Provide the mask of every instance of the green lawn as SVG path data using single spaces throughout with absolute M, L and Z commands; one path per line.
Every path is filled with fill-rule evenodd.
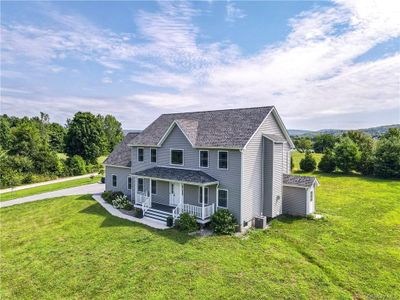
M 89 299 L 319 299 L 400 299 L 400 182 L 351 176 L 319 176 L 320 186 L 317 193 L 317 210 L 325 216 L 324 220 L 311 220 L 300 218 L 282 218 L 274 220 L 270 229 L 263 231 L 254 230 L 242 237 L 190 237 L 174 230 L 160 231 L 111 216 L 89 196 L 78 196 L 46 200 L 1 209 L 1 299 L 45 299 L 64 298 Z
M 0 195 L 0 202 L 33 195 L 67 188 L 79 186 L 99 182 L 101 177 L 102 176 L 95 176 L 93 179 L 89 178 L 84 178 L 66 181 L 64 182 L 56 183 L 35 187 L 22 190 L 5 193 Z
M 305 154 L 297 151 L 292 151 L 291 154 L 293 161 L 293 170 L 294 172 L 298 172 L 300 171 L 300 167 L 299 167 L 301 159 L 303 159 Z M 321 159 L 322 155 L 321 153 L 312 153 L 312 155 L 315 159 L 317 163 L 317 167 Z

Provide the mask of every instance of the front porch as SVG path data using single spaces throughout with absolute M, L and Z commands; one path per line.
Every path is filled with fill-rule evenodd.
M 145 216 L 147 211 L 149 216 L 155 211 L 164 212 L 164 216 L 171 216 L 176 219 L 185 212 L 195 216 L 198 222 L 203 224 L 209 222 L 216 209 L 216 196 L 218 183 L 215 179 L 200 171 L 166 168 L 160 167 L 156 167 L 133 174 L 134 179 L 134 189 L 132 189 L 132 197 L 135 207 L 142 208 Z

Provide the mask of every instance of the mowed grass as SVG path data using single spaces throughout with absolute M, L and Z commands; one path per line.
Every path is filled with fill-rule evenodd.
M 72 180 L 56 183 L 35 187 L 16 191 L 0 194 L 0 202 L 28 196 L 54 191 L 67 188 L 75 187 L 83 185 L 95 183 L 100 181 L 101 176 L 97 176 L 90 178 L 91 177 Z
M 317 193 L 317 211 L 325 216 L 324 220 L 282 217 L 273 221 L 270 228 L 265 231 L 254 230 L 242 237 L 213 236 L 209 237 L 191 237 L 173 230 L 160 231 L 111 216 L 89 196 L 77 196 L 46 200 L 1 209 L 1 299 L 54 299 L 60 298 L 97 299 L 400 299 L 400 182 L 351 176 L 327 176 L 319 176 L 320 186 Z
M 297 151 L 293 151 L 292 150 L 291 155 L 293 162 L 293 172 L 301 172 L 300 167 L 300 163 L 301 159 L 303 159 L 305 155 L 305 153 L 302 153 Z M 313 158 L 316 160 L 317 166 L 321 159 L 323 154 L 319 153 L 312 153 Z

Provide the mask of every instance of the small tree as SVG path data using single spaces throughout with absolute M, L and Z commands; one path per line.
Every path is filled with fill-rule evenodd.
M 318 153 L 323 153 L 327 151 L 328 150 L 333 150 L 333 149 L 335 145 L 339 138 L 331 134 L 321 134 L 317 136 L 316 135 L 315 140 L 313 146 L 315 152 Z
M 353 170 L 355 170 L 360 160 L 361 154 L 356 144 L 348 137 L 342 137 L 339 143 L 335 146 L 334 153 L 336 160 L 336 164 L 339 169 L 344 173 L 348 173 Z
M 302 137 L 294 140 L 294 143 L 297 150 L 302 153 L 308 151 L 312 149 L 312 141 L 308 138 Z
M 68 168 L 68 172 L 72 175 L 81 175 L 86 174 L 86 164 L 82 157 L 78 155 L 74 155 L 72 158 L 68 158 L 66 162 L 67 168 Z
M 323 172 L 328 173 L 335 171 L 336 167 L 335 157 L 334 156 L 332 151 L 330 150 L 326 150 L 324 155 L 322 156 L 321 160 L 318 165 L 318 169 Z
M 316 168 L 316 162 L 311 153 L 307 151 L 305 154 L 305 156 L 300 162 L 300 169 L 305 172 L 311 172 L 315 170 Z
M 396 178 L 400 178 L 400 129 L 390 129 L 382 138 L 378 143 L 375 153 L 374 164 L 374 172 L 377 176 L 389 178 L 389 177 Z

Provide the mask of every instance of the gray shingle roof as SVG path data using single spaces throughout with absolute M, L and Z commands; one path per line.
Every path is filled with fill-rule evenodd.
M 136 172 L 134 175 L 138 175 L 140 176 L 171 180 L 187 182 L 192 183 L 198 183 L 203 184 L 215 182 L 218 182 L 218 180 L 207 174 L 201 171 L 190 170 L 186 169 L 173 168 L 163 167 L 154 167 L 148 169 Z
M 302 187 L 311 187 L 316 180 L 319 185 L 317 178 L 316 177 L 306 176 L 296 176 L 288 174 L 283 174 L 283 184 L 290 185 L 294 185 Z
M 243 148 L 265 118 L 274 106 L 238 109 L 233 109 L 210 111 L 163 114 L 152 123 L 140 134 L 133 139 L 130 144 L 145 146 L 156 146 L 160 141 L 174 121 L 180 126 L 192 144 L 196 147 L 214 147 L 237 148 Z
M 103 164 L 108 165 L 118 166 L 125 167 L 131 167 L 131 150 L 129 146 L 128 145 L 130 141 L 136 137 L 139 133 L 140 132 L 131 132 L 126 135 L 120 144 L 116 146 L 103 163 Z

